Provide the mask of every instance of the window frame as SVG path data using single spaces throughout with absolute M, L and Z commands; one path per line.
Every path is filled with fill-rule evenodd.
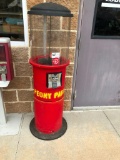
M 92 27 L 91 35 L 91 39 L 120 39 L 120 36 L 108 36 L 98 35 L 94 35 L 95 24 L 96 20 L 97 12 L 98 7 L 97 9 L 99 1 L 102 1 L 100 0 L 99 0 L 95 2 L 95 6 L 93 18 Z
M 23 15 L 24 29 L 24 41 L 11 41 L 11 46 L 14 47 L 26 47 L 29 45 L 29 41 L 28 37 L 29 39 L 28 32 L 28 22 L 27 7 L 27 2 L 26 1 L 28 0 L 22 0 L 22 5 Z

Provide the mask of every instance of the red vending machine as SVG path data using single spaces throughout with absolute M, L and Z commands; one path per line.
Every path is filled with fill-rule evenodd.
M 7 121 L 5 111 L 4 104 L 2 96 L 2 89 L 3 87 L 7 87 L 12 79 L 13 79 L 14 75 L 13 68 L 12 59 L 11 50 L 10 43 L 10 39 L 8 38 L 0 37 L 0 123 L 1 125 L 5 125 Z M 7 129 L 7 126 L 6 129 L 3 131 L 10 132 L 5 130 Z
M 34 92 L 34 110 L 35 118 L 31 121 L 30 126 L 31 131 L 34 136 L 40 139 L 46 140 L 50 140 L 58 138 L 64 134 L 67 128 L 67 124 L 66 119 L 62 118 L 63 112 L 64 94 L 65 78 L 66 72 L 66 68 L 69 64 L 69 54 L 70 32 L 70 24 L 72 15 L 69 9 L 61 5 L 54 3 L 50 2 L 48 3 L 42 3 L 32 7 L 28 12 L 30 21 L 30 37 L 31 53 L 31 57 L 29 61 L 33 68 Z

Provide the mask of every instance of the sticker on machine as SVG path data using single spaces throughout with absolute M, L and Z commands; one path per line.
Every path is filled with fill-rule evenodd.
M 56 88 L 61 86 L 62 84 L 62 73 L 49 73 L 47 76 L 47 87 L 50 88 Z

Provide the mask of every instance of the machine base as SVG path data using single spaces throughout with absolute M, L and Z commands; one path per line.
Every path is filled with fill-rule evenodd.
M 67 129 L 67 123 L 65 119 L 63 117 L 62 122 L 62 126 L 60 130 L 54 133 L 50 134 L 45 134 L 41 132 L 38 131 L 35 126 L 34 118 L 33 118 L 30 124 L 30 130 L 31 132 L 36 138 L 44 140 L 53 140 L 58 138 L 62 136 L 62 134 L 63 136 L 66 131 Z

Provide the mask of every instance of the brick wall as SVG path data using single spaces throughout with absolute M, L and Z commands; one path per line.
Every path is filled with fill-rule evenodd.
M 28 63 L 29 57 L 29 53 L 30 49 L 21 47 L 22 48 L 17 47 L 16 48 L 12 48 L 12 54 L 13 60 L 14 72 L 15 78 L 11 81 L 9 86 L 7 88 L 3 89 L 3 98 L 6 110 L 9 113 L 13 112 L 12 113 L 16 112 L 20 113 L 21 112 L 29 112 L 33 111 L 33 85 L 32 72 L 32 68 L 30 64 Z M 65 85 L 65 93 L 64 110 L 70 110 L 71 108 L 71 103 L 72 83 L 73 77 L 74 63 L 75 47 L 76 43 L 77 25 L 78 14 L 79 4 L 79 0 L 28 0 L 27 5 L 28 9 L 29 9 L 33 6 L 39 3 L 46 2 L 53 2 L 64 5 L 65 6 L 71 10 L 74 15 L 73 19 L 72 17 L 71 34 L 71 38 L 73 45 L 74 46 L 70 47 L 70 54 L 69 56 L 70 60 L 70 64 L 67 68 L 67 71 Z

